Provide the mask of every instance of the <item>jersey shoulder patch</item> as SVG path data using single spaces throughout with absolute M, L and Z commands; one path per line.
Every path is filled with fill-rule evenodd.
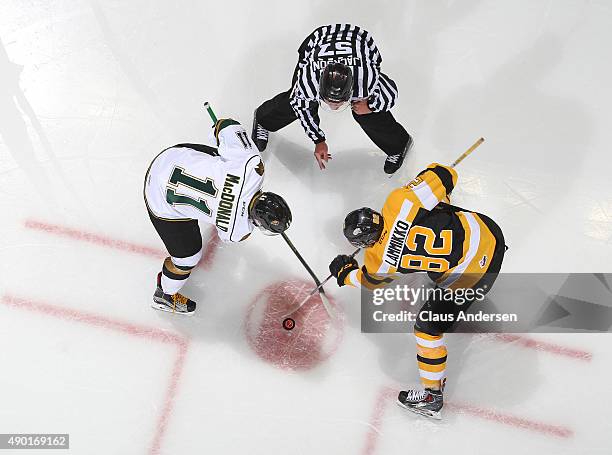
M 264 165 L 262 160 L 260 160 L 259 164 L 255 167 L 255 171 L 259 176 L 263 176 L 265 170 Z

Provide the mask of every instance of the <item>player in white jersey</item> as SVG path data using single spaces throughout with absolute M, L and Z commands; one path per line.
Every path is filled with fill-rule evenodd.
M 273 193 L 261 191 L 264 178 L 264 166 L 259 152 L 242 126 L 234 119 L 220 119 L 214 124 L 213 135 L 218 148 L 200 144 L 180 144 L 164 150 L 152 162 L 145 176 L 144 197 L 151 221 L 164 243 L 169 253 L 157 278 L 157 285 L 152 306 L 157 309 L 191 315 L 195 311 L 196 303 L 178 292 L 202 256 L 202 240 L 199 224 L 214 224 L 220 239 L 225 242 L 238 242 L 247 238 L 256 226 L 266 233 L 272 235 L 284 232 L 291 224 L 291 212 L 283 198 Z

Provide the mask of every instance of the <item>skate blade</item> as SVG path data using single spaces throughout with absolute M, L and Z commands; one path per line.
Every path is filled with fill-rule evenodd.
M 398 400 L 395 402 L 402 408 L 417 414 L 430 418 L 437 420 L 441 420 L 442 418 L 441 411 L 433 411 L 420 408 L 415 408 L 408 406 L 404 404 Z
M 180 312 L 174 311 L 169 307 L 167 305 L 159 304 L 155 302 L 154 301 L 151 305 L 152 308 L 157 310 L 179 315 L 186 316 L 193 316 L 195 312 L 195 310 L 192 312 Z

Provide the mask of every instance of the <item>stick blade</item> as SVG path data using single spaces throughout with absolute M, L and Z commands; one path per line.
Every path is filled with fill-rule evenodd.
M 324 292 L 320 292 L 319 294 L 322 302 L 327 313 L 331 320 L 336 320 L 337 318 L 337 314 L 328 298 L 327 297 Z

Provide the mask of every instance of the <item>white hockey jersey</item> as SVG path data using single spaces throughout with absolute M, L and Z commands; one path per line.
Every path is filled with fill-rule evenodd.
M 214 148 L 196 144 L 182 144 L 166 149 L 153 160 L 146 175 L 144 191 L 145 201 L 151 213 L 160 219 L 173 220 L 195 219 L 202 223 L 214 224 L 221 240 L 225 242 L 238 242 L 253 231 L 254 226 L 249 217 L 249 204 L 253 197 L 262 187 L 264 176 L 264 166 L 260 154 L 242 126 L 230 118 L 217 123 L 214 134 L 218 144 L 217 155 Z

